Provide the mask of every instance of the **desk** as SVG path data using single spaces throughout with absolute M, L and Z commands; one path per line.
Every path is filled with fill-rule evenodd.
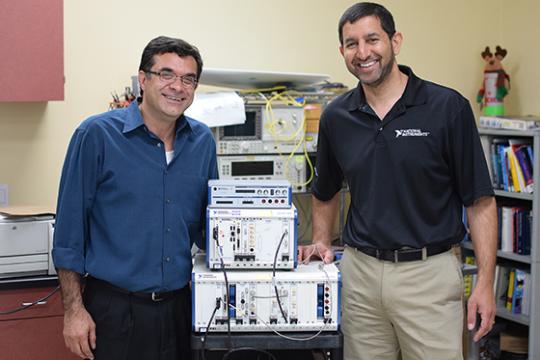
M 231 341 L 233 349 L 241 347 L 251 347 L 266 350 L 294 350 L 317 349 L 324 349 L 329 351 L 331 360 L 343 360 L 343 334 L 338 330 L 337 332 L 324 332 L 320 334 L 315 338 L 307 341 L 294 341 L 283 338 L 273 333 L 231 333 Z M 206 341 L 205 350 L 227 350 L 228 336 L 226 333 L 214 333 L 210 332 L 206 337 Z M 191 344 L 193 356 L 191 360 L 201 360 L 202 340 L 202 333 L 192 333 L 191 338 Z M 307 338 L 315 333 L 299 332 L 289 332 L 285 335 L 293 337 Z

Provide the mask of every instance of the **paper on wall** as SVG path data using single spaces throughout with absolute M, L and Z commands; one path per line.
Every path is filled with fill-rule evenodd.
M 200 121 L 211 127 L 241 124 L 245 123 L 246 118 L 244 102 L 240 96 L 235 92 L 213 92 L 211 93 L 197 93 L 191 106 L 185 111 L 185 115 Z

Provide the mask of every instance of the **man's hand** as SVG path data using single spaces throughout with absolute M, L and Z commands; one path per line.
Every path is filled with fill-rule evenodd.
M 334 258 L 334 254 L 332 248 L 320 242 L 318 242 L 313 244 L 305 246 L 298 246 L 298 261 L 307 264 L 313 258 L 317 258 L 322 259 L 324 263 L 328 263 L 332 262 Z
M 480 325 L 473 339 L 476 343 L 477 342 L 492 329 L 496 311 L 496 305 L 492 287 L 480 288 L 477 286 L 474 290 L 468 301 L 467 310 L 467 318 L 468 330 L 473 330 L 477 320 L 477 313 L 480 315 L 481 319 Z
M 76 355 L 84 359 L 95 359 L 92 352 L 96 347 L 96 339 L 95 324 L 89 313 L 87 311 L 82 305 L 64 312 L 64 327 L 63 334 L 66 346 Z

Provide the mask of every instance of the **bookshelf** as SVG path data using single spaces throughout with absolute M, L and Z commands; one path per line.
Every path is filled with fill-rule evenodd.
M 508 321 L 520 324 L 528 327 L 529 350 L 528 359 L 540 359 L 540 342 L 536 340 L 540 338 L 540 217 L 535 215 L 540 213 L 540 191 L 532 191 L 534 193 L 514 192 L 497 189 L 495 193 L 498 202 L 508 202 L 517 201 L 531 208 L 532 219 L 530 225 L 530 255 L 523 255 L 508 251 L 497 250 L 497 263 L 530 271 L 530 306 L 529 315 L 515 314 L 500 305 L 497 309 L 496 321 Z M 534 188 L 540 183 L 540 130 L 528 130 L 524 131 L 489 129 L 480 128 L 479 131 L 483 149 L 485 154 L 492 179 L 497 176 L 493 167 L 492 144 L 503 139 L 529 140 L 532 145 L 533 155 L 532 164 Z M 471 241 L 464 241 L 462 247 L 469 252 L 473 250 Z

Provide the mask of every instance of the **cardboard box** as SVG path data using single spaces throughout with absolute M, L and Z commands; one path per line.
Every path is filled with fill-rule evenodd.
M 315 120 L 306 119 L 306 133 L 318 133 L 319 129 L 319 119 Z
M 520 354 L 526 354 L 528 351 L 528 338 L 525 332 L 517 332 L 514 331 L 510 332 L 500 332 L 500 350 L 503 351 Z
M 320 104 L 308 104 L 304 106 L 304 111 L 306 120 L 319 120 L 322 112 L 322 108 Z

